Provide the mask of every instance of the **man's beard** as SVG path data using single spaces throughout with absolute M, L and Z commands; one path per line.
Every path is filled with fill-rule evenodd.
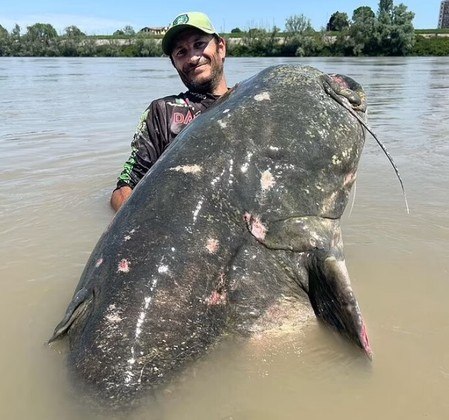
M 178 72 L 182 81 L 189 90 L 198 93 L 204 94 L 213 92 L 219 84 L 222 78 L 223 72 L 223 65 L 218 65 L 220 64 L 216 61 L 208 63 L 211 67 L 211 74 L 209 78 L 205 80 L 193 80 L 186 75 L 182 72 Z

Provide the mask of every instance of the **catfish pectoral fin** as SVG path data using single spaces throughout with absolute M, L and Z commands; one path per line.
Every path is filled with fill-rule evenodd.
M 356 299 L 352 290 L 348 273 L 344 260 L 339 260 L 334 256 L 329 253 L 324 256 L 317 256 L 312 266 L 309 271 L 309 288 L 308 293 L 311 304 L 318 319 L 329 325 L 364 350 L 370 359 L 372 358 L 372 351 L 369 342 L 366 327 Z
M 52 343 L 52 342 L 61 338 L 65 334 L 76 319 L 80 317 L 82 313 L 84 313 L 92 299 L 93 295 L 91 291 L 90 292 L 85 288 L 81 288 L 74 296 L 72 300 L 67 309 L 63 319 L 56 327 L 51 338 L 49 339 L 48 344 Z

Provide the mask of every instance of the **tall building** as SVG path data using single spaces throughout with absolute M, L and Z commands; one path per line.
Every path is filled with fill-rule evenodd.
M 444 28 L 449 28 L 449 0 L 442 0 L 441 3 L 440 10 L 438 27 L 439 29 Z

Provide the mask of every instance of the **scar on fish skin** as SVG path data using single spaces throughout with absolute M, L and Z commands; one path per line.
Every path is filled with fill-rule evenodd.
M 108 322 L 109 323 L 113 324 L 118 323 L 122 321 L 122 319 L 118 313 L 117 312 L 113 312 L 111 311 L 105 315 L 105 317 Z
M 274 178 L 274 177 L 268 169 L 261 174 L 261 177 L 260 182 L 262 190 L 266 191 L 271 189 L 275 184 L 276 182 Z
M 256 94 L 254 97 L 254 98 L 256 101 L 271 100 L 269 92 L 261 92 L 263 93 Z
M 222 305 L 226 304 L 227 300 L 227 295 L 226 291 L 216 291 L 214 290 L 211 294 L 210 296 L 205 299 L 205 303 L 209 306 Z
M 225 289 L 225 277 L 224 273 L 221 273 L 219 282 L 218 283 L 215 288 L 207 298 L 206 297 L 204 301 L 208 306 L 219 305 L 223 305 L 227 303 L 227 293 Z
M 158 273 L 162 274 L 170 272 L 169 271 L 169 267 L 165 265 L 160 265 L 158 268 Z
M 267 229 L 262 223 L 259 217 L 255 216 L 253 216 L 249 213 L 245 213 L 244 215 L 244 219 L 247 224 L 248 229 L 255 238 L 260 241 L 264 241 L 266 235 Z
M 136 231 L 136 229 L 132 229 L 132 231 L 131 229 L 127 235 L 125 235 L 124 240 L 125 241 L 129 241 L 132 237 L 132 236 Z
M 122 259 L 119 263 L 117 272 L 119 272 L 128 273 L 130 270 L 130 262 L 126 259 Z
M 202 171 L 202 167 L 196 164 L 192 165 L 185 165 L 177 166 L 169 169 L 172 171 L 182 172 L 186 174 L 190 173 L 192 174 L 196 174 L 201 172 Z
M 219 242 L 217 239 L 209 238 L 207 241 L 206 247 L 207 251 L 211 254 L 215 254 L 218 251 L 219 247 Z
M 345 187 L 349 187 L 355 182 L 357 177 L 357 173 L 356 172 L 352 172 L 352 173 L 347 174 L 344 180 L 344 185 Z

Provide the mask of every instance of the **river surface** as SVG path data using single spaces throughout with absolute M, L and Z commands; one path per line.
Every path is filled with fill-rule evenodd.
M 164 391 L 155 402 L 126 417 L 138 419 L 229 419 L 238 420 L 292 419 L 449 419 L 449 57 L 438 58 L 294 59 L 227 59 L 226 68 L 230 86 L 270 65 L 285 62 L 312 65 L 324 71 L 347 74 L 363 85 L 368 95 L 370 125 L 387 147 L 403 178 L 411 214 L 407 214 L 399 182 L 387 160 L 372 138 L 368 137 L 360 165 L 353 209 L 343 216 L 346 262 L 367 325 L 374 356 L 372 363 L 313 321 L 305 330 L 269 346 L 260 345 L 242 346 L 225 343 L 200 362 L 173 391 Z M 0 58 L 0 318 L 0 419 L 93 419 L 107 417 L 84 406 L 69 383 L 63 349 L 47 347 L 46 342 L 65 311 L 89 254 L 113 215 L 108 202 L 116 178 L 129 153 L 132 136 L 142 111 L 152 99 L 184 90 L 168 59 L 38 58 Z

